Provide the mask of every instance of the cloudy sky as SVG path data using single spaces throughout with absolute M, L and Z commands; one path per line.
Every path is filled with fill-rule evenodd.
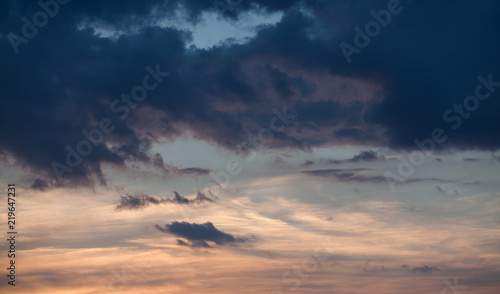
M 3 189 L 1 214 L 5 222 L 1 258 L 1 293 L 274 293 L 477 293 L 492 294 L 500 291 L 500 3 L 486 0 L 470 1 L 383 0 L 378 1 L 286 0 L 126 0 L 116 1 L 44 0 L 38 1 L 0 1 L 0 177 Z M 8 271 L 7 184 L 16 184 L 16 286 L 9 285 Z

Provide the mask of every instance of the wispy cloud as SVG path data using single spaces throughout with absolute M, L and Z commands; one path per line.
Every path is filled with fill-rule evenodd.
M 356 169 L 327 169 L 319 170 L 303 171 L 303 173 L 313 176 L 330 177 L 334 178 L 339 182 L 370 182 L 375 183 L 384 182 L 387 180 L 382 176 L 376 176 L 364 175 L 361 173 L 370 169 L 358 168 Z
M 468 162 L 477 162 L 481 160 L 480 158 L 463 158 L 463 161 Z
M 162 198 L 158 199 L 145 194 L 138 194 L 134 195 L 130 194 L 126 194 L 125 196 L 121 196 L 119 202 L 115 208 L 119 210 L 124 209 L 137 209 L 149 206 L 150 204 L 156 205 L 160 204 L 162 202 Z
M 314 165 L 315 161 L 311 160 L 307 160 L 301 164 L 302 167 L 306 167 Z
M 303 171 L 301 172 L 313 176 L 317 176 L 334 178 L 339 182 L 349 183 L 350 182 L 357 182 L 380 183 L 386 183 L 387 179 L 383 176 L 363 174 L 366 172 L 372 170 L 367 168 L 355 168 L 353 169 L 327 169 L 317 170 Z M 450 182 L 447 180 L 436 178 L 419 178 L 417 179 L 408 179 L 400 183 L 408 184 L 418 182 L 428 182 L 426 181 L 445 183 Z
M 163 203 L 175 203 L 181 205 L 185 205 L 198 204 L 204 202 L 215 202 L 207 196 L 202 192 L 198 192 L 193 200 L 186 197 L 181 196 L 177 191 L 174 191 L 174 198 L 155 197 L 144 194 L 126 194 L 125 196 L 121 196 L 119 201 L 116 206 L 117 210 L 127 209 L 131 210 L 136 209 L 147 207 L 151 205 L 159 205 Z
M 420 267 L 415 267 L 409 272 L 415 273 L 419 273 L 430 274 L 434 272 L 435 271 L 440 271 L 440 269 L 438 267 L 434 266 L 429 266 L 425 265 Z

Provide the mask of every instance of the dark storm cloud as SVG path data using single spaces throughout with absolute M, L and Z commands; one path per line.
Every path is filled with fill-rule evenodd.
M 207 197 L 203 192 L 197 192 L 195 199 L 190 199 L 182 196 L 176 191 L 174 191 L 174 198 L 155 197 L 144 194 L 126 194 L 126 196 L 120 196 L 120 199 L 116 206 L 116 210 L 129 209 L 129 210 L 143 208 L 152 205 L 159 205 L 165 203 L 173 203 L 181 205 L 186 205 L 199 204 L 203 202 L 214 202 L 211 198 Z
M 186 239 L 192 243 L 190 244 L 183 240 L 178 239 L 178 245 L 196 247 L 212 247 L 206 242 L 212 242 L 218 245 L 227 245 L 247 242 L 247 239 L 234 236 L 219 230 L 210 221 L 203 224 L 198 224 L 194 223 L 173 221 L 171 224 L 166 224 L 164 228 L 156 224 L 155 227 L 159 230 L 166 233 L 170 233 L 179 237 Z
M 269 125 L 275 108 L 298 114 L 298 119 L 289 123 L 283 131 L 276 133 L 268 148 L 308 148 L 340 144 L 385 146 L 406 149 L 417 148 L 413 140 L 429 138 L 433 128 L 442 127 L 448 137 L 444 144 L 436 144 L 436 148 L 479 149 L 498 149 L 500 145 L 499 87 L 472 112 L 462 118 L 454 117 L 454 123 L 443 122 L 443 113 L 473 94 L 480 83 L 476 78 L 481 75 L 487 79 L 491 72 L 493 81 L 500 81 L 500 30 L 500 4 L 492 1 L 457 2 L 401 1 L 402 13 L 391 16 L 391 22 L 347 63 L 339 47 L 341 41 L 353 44 L 354 26 L 362 27 L 373 18 L 369 11 L 386 9 L 388 1 L 300 1 L 314 17 L 303 16 L 297 9 L 299 1 L 242 1 L 235 9 L 222 14 L 235 19 L 258 6 L 268 11 L 284 11 L 283 19 L 277 25 L 260 27 L 255 37 L 242 45 L 223 44 L 209 49 L 185 48 L 192 36 L 186 31 L 151 26 L 155 21 L 172 16 L 176 7 L 183 5 L 190 21 L 196 22 L 203 11 L 215 11 L 211 1 L 128 1 L 72 1 L 59 7 L 59 12 L 15 53 L 7 36 L 11 32 L 22 36 L 23 16 L 30 20 L 41 8 L 33 1 L 3 1 L 0 5 L 0 84 L 2 88 L 0 116 L 0 152 L 15 157 L 19 165 L 38 175 L 32 188 L 47 189 L 52 187 L 106 184 L 106 176 L 102 172 L 102 163 L 125 169 L 128 161 L 156 166 L 155 155 L 151 153 L 151 145 L 161 138 L 174 139 L 189 131 L 197 138 L 237 152 L 241 143 Z M 65 164 L 68 146 L 74 149 L 85 137 L 81 130 L 92 130 L 102 118 L 109 118 L 115 127 L 74 170 L 58 180 L 51 165 L 55 161 Z M 146 65 L 171 73 L 134 108 L 130 105 L 128 118 L 121 120 L 120 114 L 112 111 L 111 104 L 143 81 Z M 114 39 L 100 38 L 87 24 L 127 33 Z M 329 79 L 340 78 L 347 80 L 335 90 L 326 89 L 327 82 L 320 83 L 317 76 Z M 177 169 L 165 167 L 165 175 L 171 175 Z M 374 180 L 351 175 L 350 180 Z M 462 124 L 455 130 L 451 128 L 460 118 Z M 363 84 L 377 84 L 377 91 Z M 183 173 L 193 175 L 194 170 L 186 169 Z
M 15 110 L 10 112 L 2 110 L 1 137 L 0 150 L 15 156 L 21 164 L 31 166 L 48 184 L 59 185 L 87 185 L 97 181 L 105 183 L 100 164 L 106 162 L 124 168 L 124 160 L 135 160 L 148 164 L 150 156 L 148 150 L 151 140 L 135 131 L 124 121 L 117 118 L 116 114 L 111 112 L 109 103 L 123 93 L 129 92 L 131 87 L 139 83 L 145 72 L 144 68 L 149 64 L 153 66 L 159 62 L 137 52 L 133 53 L 136 42 L 143 42 L 133 37 L 113 43 L 93 37 L 90 31 L 81 31 L 56 26 L 40 32 L 18 55 L 9 56 L 11 68 L 1 67 L 0 74 L 7 78 L 2 80 L 4 91 L 2 96 L 5 107 Z M 64 181 L 54 183 L 55 175 L 51 165 L 54 161 L 65 163 L 67 155 L 66 146 L 76 149 L 77 143 L 87 138 L 81 132 L 95 128 L 94 118 L 111 118 L 116 127 L 113 133 L 106 136 L 105 142 L 115 146 L 111 148 L 103 144 L 93 147 L 92 153 L 72 172 L 64 175 Z M 165 50 L 165 54 L 175 54 L 183 44 L 176 32 L 149 28 L 145 33 L 150 41 L 161 36 L 165 37 L 170 36 L 169 45 L 164 46 L 146 46 L 153 50 Z M 111 60 L 105 61 L 97 57 L 96 53 L 114 54 L 123 50 L 143 61 L 131 61 L 121 65 Z M 57 52 L 53 46 L 54 41 L 66 44 L 64 52 Z M 37 56 L 38 49 L 46 53 L 45 57 Z M 77 53 L 82 50 L 88 50 L 89 46 L 95 48 L 84 53 Z M 20 119 L 21 115 L 31 119 Z M 43 32 L 52 34 L 43 36 Z M 149 52 L 154 56 L 158 52 Z M 10 136 L 12 140 L 3 140 Z

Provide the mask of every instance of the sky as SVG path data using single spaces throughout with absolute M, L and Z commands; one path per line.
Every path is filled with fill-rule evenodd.
M 406 293 L 495 294 L 500 288 L 500 3 L 489 1 L 376 0 L 372 1 L 322 0 L 146 0 L 142 1 L 10 0 L 0 2 L 0 180 L 2 187 L 2 224 L 0 293 L 149 293 L 312 293 Z M 8 220 L 14 219 L 15 227 L 9 228 Z

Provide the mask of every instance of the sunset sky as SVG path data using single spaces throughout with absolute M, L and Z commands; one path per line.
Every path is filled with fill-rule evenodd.
M 62 0 L 20 1 L 0 1 L 0 177 L 3 190 L 0 293 L 109 293 L 221 293 L 319 293 L 497 294 L 500 290 L 500 5 L 494 1 L 463 1 L 385 0 L 381 1 L 291 0 L 120 0 L 98 1 Z M 16 186 L 16 286 L 8 285 L 9 274 L 8 183 Z

